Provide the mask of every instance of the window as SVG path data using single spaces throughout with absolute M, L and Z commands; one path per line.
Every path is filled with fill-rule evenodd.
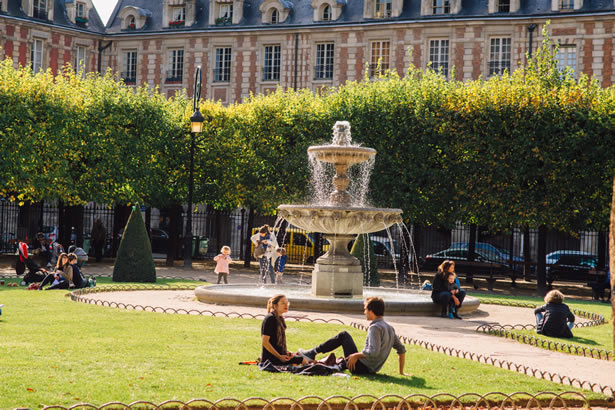
M 81 18 L 85 18 L 86 17 L 85 12 L 85 4 L 83 3 L 78 2 L 77 4 L 76 2 L 76 16 Z
M 433 0 L 432 5 L 432 14 L 436 15 L 437 14 L 449 14 L 450 12 L 450 0 Z
M 179 49 L 175 50 L 169 50 L 169 68 L 167 74 L 167 81 L 174 81 L 181 82 L 183 78 L 183 63 L 184 49 Z
M 42 70 L 43 66 L 43 40 L 39 39 L 34 39 L 32 45 L 31 55 L 31 59 L 32 69 L 35 74 Z
M 371 44 L 371 50 L 370 73 L 371 76 L 381 73 L 389 68 L 390 54 L 390 41 L 373 41 Z
M 233 12 L 233 4 L 220 4 L 219 13 L 219 17 L 228 19 L 232 22 Z
M 231 64 L 231 54 L 232 50 L 229 46 L 228 48 L 216 48 L 216 59 L 214 73 L 214 82 L 230 82 Z
M 574 7 L 574 0 L 560 0 L 560 9 L 565 9 L 572 10 Z
M 48 18 L 47 13 L 47 1 L 45 0 L 32 0 L 34 1 L 33 6 L 33 17 L 35 18 L 42 19 L 46 19 Z
M 136 82 L 137 62 L 137 51 L 128 51 L 124 54 L 124 58 L 123 65 L 124 70 L 122 73 L 122 77 L 126 83 L 132 83 Z
M 272 45 L 270 46 L 265 46 L 264 66 L 263 71 L 263 81 L 280 81 L 280 63 L 281 47 L 278 45 Z
M 75 69 L 77 71 L 78 71 L 82 68 L 85 73 L 86 55 L 86 48 L 83 46 L 77 46 L 76 52 Z
M 376 0 L 375 3 L 375 12 L 374 16 L 377 18 L 390 18 L 392 15 L 392 0 Z
M 557 63 L 557 67 L 560 71 L 564 71 L 567 68 L 576 73 L 576 64 L 577 58 L 576 45 L 565 44 L 567 45 L 560 45 L 556 57 Z
M 489 74 L 490 75 L 501 75 L 506 70 L 510 71 L 511 51 L 511 38 L 492 38 L 490 44 Z
M 133 30 L 136 29 L 136 20 L 134 16 L 130 16 L 129 18 L 128 16 L 127 27 L 129 30 Z
M 316 49 L 316 55 L 315 78 L 317 80 L 329 80 L 333 78 L 334 49 L 334 43 L 324 43 L 322 44 L 317 44 Z
M 271 18 L 270 20 L 271 24 L 278 24 L 279 22 L 279 14 L 278 10 L 274 8 L 271 13 Z
M 185 7 L 174 7 L 172 10 L 172 19 L 169 23 L 169 26 L 174 27 L 180 27 L 185 25 Z
M 331 11 L 331 7 L 329 5 L 325 5 L 322 10 L 322 21 L 331 21 L 332 17 Z
M 437 72 L 441 72 L 444 76 L 448 76 L 449 60 L 449 39 L 437 39 L 430 41 L 429 54 L 429 60 L 431 63 L 431 68 Z
M 510 11 L 510 0 L 499 0 L 498 3 L 498 12 L 505 13 L 509 13 Z

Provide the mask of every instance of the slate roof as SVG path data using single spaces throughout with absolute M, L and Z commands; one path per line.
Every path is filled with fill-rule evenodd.
M 59 26 L 68 27 L 94 33 L 101 34 L 105 33 L 105 26 L 94 7 L 89 10 L 87 27 L 81 27 L 72 22 L 68 17 L 66 11 L 66 3 L 71 3 L 75 0 L 51 0 L 54 5 L 53 21 L 40 20 L 26 15 L 21 7 L 21 0 L 8 0 L 7 7 L 7 15 L 18 17 L 35 21 L 44 22 Z
M 240 24 L 223 26 L 209 25 L 209 0 L 196 0 L 196 11 L 195 22 L 192 26 L 183 28 L 164 28 L 162 20 L 162 0 L 118 0 L 107 26 L 105 27 L 95 9 L 90 9 L 88 27 L 82 28 L 71 22 L 66 15 L 65 4 L 75 0 L 54 0 L 54 24 L 102 34 L 116 34 L 122 32 L 118 15 L 124 7 L 133 6 L 139 9 L 141 15 L 148 15 L 145 26 L 137 30 L 130 30 L 131 35 L 141 32 L 176 32 L 188 30 L 233 30 L 239 28 L 293 27 L 306 27 L 324 25 L 339 25 L 389 21 L 430 21 L 442 19 L 495 19 L 505 17 L 529 17 L 534 16 L 547 17 L 561 15 L 573 15 L 586 13 L 605 12 L 615 13 L 614 0 L 585 0 L 582 9 L 563 13 L 551 11 L 551 0 L 521 0 L 520 10 L 515 13 L 488 13 L 488 0 L 462 0 L 461 13 L 435 16 L 420 16 L 420 0 L 403 0 L 404 4 L 401 16 L 389 19 L 364 19 L 363 14 L 363 5 L 365 0 L 332 0 L 344 6 L 339 20 L 327 22 L 314 22 L 311 0 L 280 0 L 285 6 L 292 8 L 288 17 L 284 22 L 274 26 L 262 23 L 262 18 L 259 8 L 265 0 L 244 0 L 243 18 Z M 18 17 L 32 19 L 24 14 L 20 7 L 21 0 L 8 0 L 8 14 Z
M 462 0 L 462 6 L 459 14 L 432 16 L 420 16 L 420 0 L 404 0 L 403 12 L 400 17 L 384 20 L 385 21 L 424 21 L 444 19 L 479 18 L 483 19 L 507 17 L 526 17 L 534 15 L 541 16 L 573 15 L 591 12 L 615 12 L 612 0 L 585 0 L 583 8 L 575 11 L 562 13 L 551 11 L 551 0 L 521 0 L 521 6 L 519 11 L 515 13 L 488 13 L 488 0 Z M 280 0 L 285 5 L 292 5 L 289 17 L 275 27 L 358 24 L 383 21 L 383 19 L 364 19 L 363 14 L 363 8 L 364 0 L 333 0 L 344 5 L 343 12 L 338 20 L 331 22 L 314 22 L 311 0 Z M 209 0 L 196 0 L 196 6 L 197 12 L 195 22 L 192 26 L 183 28 L 182 30 L 230 30 L 238 28 L 259 28 L 272 27 L 272 25 L 263 23 L 259 8 L 265 0 L 244 0 L 243 20 L 239 25 L 219 26 L 210 26 L 208 17 L 209 9 Z M 140 31 L 181 31 L 177 29 L 162 28 L 162 0 L 119 0 L 107 27 L 107 33 L 121 33 L 118 14 L 121 9 L 127 6 L 134 6 L 150 10 L 152 14 L 147 23 Z

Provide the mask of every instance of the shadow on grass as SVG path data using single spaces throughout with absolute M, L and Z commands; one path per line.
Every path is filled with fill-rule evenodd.
M 370 375 L 362 376 L 374 381 L 389 384 L 396 384 L 402 386 L 419 388 L 430 389 L 434 389 L 425 385 L 425 379 L 423 378 L 412 375 L 413 376 L 395 376 L 380 374 Z
M 571 339 L 555 339 L 555 340 L 566 343 L 574 342 L 579 343 L 590 345 L 599 345 L 599 343 L 591 339 L 576 336 Z

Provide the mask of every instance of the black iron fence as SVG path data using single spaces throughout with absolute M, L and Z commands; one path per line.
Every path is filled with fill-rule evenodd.
M 512 273 L 530 279 L 534 276 L 542 253 L 548 272 L 558 262 L 567 266 L 569 271 L 582 270 L 608 270 L 608 233 L 588 230 L 571 234 L 537 229 L 512 228 L 504 231 L 460 223 L 453 227 L 395 226 L 387 230 L 370 234 L 378 264 L 382 268 L 403 269 L 402 259 L 409 260 L 408 270 L 432 271 L 444 258 L 457 261 L 457 271 L 463 272 L 464 262 L 471 262 L 473 273 L 482 271 Z M 92 249 L 91 234 L 94 221 L 100 220 L 108 233 L 103 252 L 105 256 L 114 256 L 131 208 L 122 206 L 113 207 L 91 203 L 85 206 L 64 206 L 60 203 L 45 202 L 20 206 L 14 202 L 0 199 L 0 253 L 14 253 L 16 240 L 32 240 L 38 231 L 55 238 L 66 247 L 73 242 L 87 251 Z M 281 222 L 276 223 L 276 217 L 256 215 L 243 207 L 230 212 L 218 211 L 204 205 L 197 205 L 193 214 L 193 245 L 191 252 L 196 259 L 214 256 L 225 245 L 230 246 L 235 259 L 244 260 L 251 258 L 252 246 L 249 239 L 264 223 L 274 228 L 279 244 L 284 246 L 290 263 L 310 265 L 329 248 L 323 235 L 302 230 Z M 168 255 L 169 259 L 182 258 L 187 208 L 177 206 L 163 209 L 141 207 L 141 211 L 150 235 L 153 252 L 161 257 Z

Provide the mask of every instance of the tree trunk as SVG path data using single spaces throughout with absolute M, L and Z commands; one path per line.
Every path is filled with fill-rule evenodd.
M 169 237 L 168 241 L 167 252 L 166 266 L 173 266 L 175 260 L 179 255 L 179 250 L 181 249 L 182 223 L 182 217 L 183 207 L 180 205 L 173 205 L 169 210 L 170 222 L 168 228 L 169 229 L 168 233 Z
M 546 242 L 547 230 L 545 225 L 540 225 L 538 231 L 537 273 L 537 297 L 544 297 L 546 293 Z
M 524 269 L 524 279 L 529 282 L 531 279 L 531 267 L 532 263 L 531 259 L 530 236 L 530 230 L 528 225 L 524 225 L 523 230 L 523 247 Z
M 254 211 L 253 207 L 250 207 L 248 217 L 247 229 L 245 233 L 247 235 L 242 239 L 245 241 L 244 256 L 244 267 L 248 268 L 250 267 L 251 255 L 252 251 L 251 246 L 250 236 L 251 238 L 254 222 Z
M 609 241 L 609 264 L 611 271 L 615 265 L 615 180 L 614 178 L 612 201 L 611 211 L 610 218 Z M 611 297 L 612 311 L 613 337 L 613 346 L 615 346 L 615 298 L 613 292 L 615 289 L 615 275 L 611 273 Z

